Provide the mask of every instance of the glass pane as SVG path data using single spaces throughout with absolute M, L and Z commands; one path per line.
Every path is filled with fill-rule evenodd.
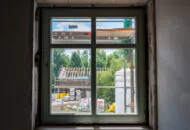
M 97 49 L 96 52 L 96 71 L 97 79 L 96 77 L 97 98 L 97 113 L 100 114 L 136 114 L 137 112 L 136 89 L 136 70 L 135 49 Z
M 96 21 L 96 43 L 99 44 L 135 44 L 135 18 L 97 18 Z
M 91 42 L 91 19 L 89 18 L 52 18 L 51 23 L 52 23 L 51 26 L 52 26 L 51 29 L 52 30 L 51 34 L 52 40 L 51 40 L 53 44 L 86 44 L 90 44 Z
M 52 85 L 51 90 L 51 114 L 83 114 L 90 114 L 91 112 L 91 72 L 90 68 L 91 62 L 91 53 L 90 49 L 52 49 L 51 52 L 52 56 L 51 61 L 51 81 Z

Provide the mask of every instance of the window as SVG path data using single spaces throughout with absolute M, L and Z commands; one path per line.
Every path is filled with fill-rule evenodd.
M 41 77 L 42 81 L 41 98 L 41 122 L 45 124 L 66 124 L 71 123 L 80 124 L 96 123 L 100 124 L 109 123 L 141 124 L 146 123 L 146 82 L 145 51 L 145 36 L 144 17 L 144 10 L 140 9 L 118 9 L 116 10 L 110 9 L 42 9 L 42 69 L 42 73 Z

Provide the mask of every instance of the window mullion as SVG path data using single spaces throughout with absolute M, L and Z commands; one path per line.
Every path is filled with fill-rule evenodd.
M 92 17 L 92 25 L 91 23 L 92 27 L 92 38 L 91 38 L 92 40 L 91 45 L 92 43 L 91 51 L 92 55 L 91 53 L 91 71 L 92 69 L 91 74 L 91 86 L 92 84 L 91 92 L 92 96 L 91 94 L 92 98 L 91 96 L 92 100 L 91 98 L 92 113 L 93 116 L 96 115 L 96 18 L 94 17 Z

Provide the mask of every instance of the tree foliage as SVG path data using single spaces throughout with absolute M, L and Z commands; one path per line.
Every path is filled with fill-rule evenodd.
M 69 67 L 82 67 L 82 64 L 80 56 L 80 52 L 79 51 L 77 52 L 73 51 L 75 52 L 72 52 L 71 59 L 70 58 L 70 63 Z
M 113 53 L 115 59 L 117 59 L 121 57 L 121 54 L 119 50 L 115 51 Z
M 69 64 L 69 59 L 64 52 L 64 50 L 60 49 L 55 49 L 53 50 L 52 51 L 52 77 L 53 75 L 52 79 L 57 78 L 59 74 L 59 71 L 62 66 L 68 66 Z
M 102 68 L 107 67 L 106 64 L 106 52 L 103 50 L 98 49 L 96 52 L 96 65 L 97 67 L 101 67 Z
M 83 51 L 81 55 L 82 67 L 86 68 L 89 67 L 89 55 L 87 50 Z
M 97 86 L 114 86 L 115 84 L 114 79 L 115 81 L 115 76 L 113 75 L 111 71 L 106 71 L 104 72 L 98 73 L 97 78 Z M 105 102 L 111 104 L 115 101 L 115 89 L 113 88 L 99 88 L 98 90 L 97 88 L 98 98 L 106 99 L 105 100 Z
M 114 56 L 115 55 L 111 54 L 107 56 L 106 59 L 106 66 L 109 67 L 110 67 L 110 63 L 113 58 L 114 60 Z
M 121 69 L 122 67 L 123 69 L 124 64 L 123 63 L 123 59 L 112 59 L 110 65 L 111 70 L 115 72 Z

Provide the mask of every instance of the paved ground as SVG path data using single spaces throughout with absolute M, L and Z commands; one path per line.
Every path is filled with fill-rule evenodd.
M 59 113 L 63 114 L 64 113 L 85 113 L 85 114 L 89 113 L 90 114 L 89 112 L 82 112 L 76 111 L 66 108 L 63 110 L 61 110 L 61 102 L 56 101 L 52 101 L 51 106 L 51 112 L 52 114 L 57 113 L 55 114 Z M 70 103 L 72 103 L 71 101 Z M 73 102 L 74 102 L 74 101 L 73 100 Z M 75 102 L 76 102 L 76 101 L 75 100 Z
M 90 112 L 83 112 L 75 110 L 69 109 L 65 107 L 64 108 L 66 109 L 61 110 L 61 103 L 58 99 L 57 101 L 52 101 L 51 104 L 51 113 L 54 114 L 60 114 L 58 113 L 62 114 L 67 113 L 71 113 L 76 114 L 74 113 L 79 114 L 84 114 L 82 113 L 86 114 L 90 114 Z M 80 102 L 76 101 L 71 101 L 69 102 L 65 102 L 63 103 L 70 104 L 75 104 L 77 107 L 77 104 Z M 114 114 L 112 112 L 104 112 L 107 113 L 111 113 Z

